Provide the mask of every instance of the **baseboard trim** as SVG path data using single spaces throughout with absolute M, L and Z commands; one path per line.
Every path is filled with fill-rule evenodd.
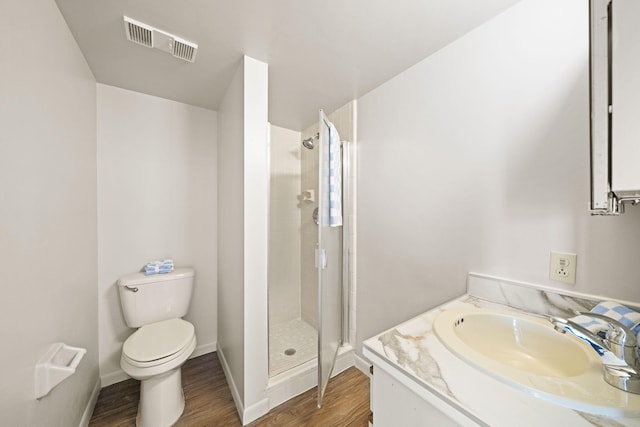
M 363 357 L 355 353 L 354 357 L 355 361 L 355 365 L 361 372 L 370 377 L 370 369 L 372 365 L 370 362 Z
M 100 376 L 100 379 L 102 387 L 106 387 L 126 380 L 130 378 L 125 372 L 120 369 L 119 370 Z M 193 352 L 189 358 L 190 359 L 201 356 L 205 354 L 211 353 L 216 351 L 217 343 L 216 341 L 204 344 L 196 347 Z
M 333 370 L 331 374 L 331 379 L 354 365 L 354 358 L 355 352 L 351 345 L 348 343 L 339 348 L 338 351 Z
M 269 409 L 269 398 L 265 398 L 245 409 L 242 418 L 242 422 L 243 426 L 248 424 L 256 420 L 267 413 L 268 413 Z
M 96 405 L 101 387 L 101 381 L 98 376 L 95 383 L 89 399 L 80 421 L 79 427 L 88 427 L 95 407 Z
M 100 379 L 101 381 L 102 387 L 106 387 L 126 380 L 130 378 L 125 372 L 120 369 L 120 370 L 115 371 L 105 375 L 101 375 Z
M 269 412 L 269 399 L 266 397 L 248 407 L 245 407 L 239 393 L 226 358 L 221 348 L 218 346 L 216 351 L 232 395 L 235 405 L 243 426 L 248 424 Z
M 217 344 L 216 340 L 213 342 L 197 346 L 192 354 L 189 358 L 189 359 L 201 356 L 207 354 L 211 353 L 216 352 Z
M 236 408 L 241 419 L 244 412 L 244 406 L 236 385 L 225 356 L 221 348 L 217 345 L 217 355 L 223 370 L 226 379 L 232 395 Z

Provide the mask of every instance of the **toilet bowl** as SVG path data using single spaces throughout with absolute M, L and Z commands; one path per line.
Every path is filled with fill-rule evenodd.
M 118 280 L 121 301 L 127 326 L 139 328 L 123 343 L 120 365 L 123 371 L 131 377 L 140 381 L 140 398 L 136 420 L 137 427 L 167 427 L 173 425 L 182 415 L 185 404 L 181 378 L 181 367 L 193 352 L 196 346 L 195 328 L 192 324 L 181 318 L 187 311 L 191 298 L 194 273 L 192 269 L 182 268 L 168 274 L 149 276 L 139 273 L 128 275 Z
M 181 378 L 181 367 L 192 353 L 196 346 L 195 330 L 192 324 L 181 319 L 171 319 L 144 326 L 139 329 L 124 342 L 121 360 L 121 366 L 125 373 L 133 378 L 141 381 L 140 400 L 136 422 L 137 427 L 170 426 L 178 420 L 184 409 L 185 404 Z

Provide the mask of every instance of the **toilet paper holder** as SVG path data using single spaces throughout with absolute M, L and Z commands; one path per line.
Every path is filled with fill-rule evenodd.
M 54 343 L 40 359 L 36 365 L 35 374 L 35 388 L 36 400 L 45 396 L 55 387 L 74 373 L 81 360 L 86 352 L 86 349 L 82 348 L 69 346 L 63 343 Z

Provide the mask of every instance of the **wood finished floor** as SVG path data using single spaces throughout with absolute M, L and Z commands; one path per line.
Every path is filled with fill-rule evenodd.
M 369 407 L 369 378 L 353 367 L 331 379 L 326 391 L 322 408 L 316 408 L 316 388 L 310 390 L 273 409 L 270 413 L 253 422 L 248 426 L 281 426 L 364 427 L 368 425 Z M 216 353 L 211 353 L 187 361 L 182 369 L 185 398 L 185 410 L 181 418 L 175 426 L 186 427 L 229 426 L 242 426 Z M 139 395 L 139 382 L 131 379 L 102 389 L 89 425 L 91 427 L 134 427 Z

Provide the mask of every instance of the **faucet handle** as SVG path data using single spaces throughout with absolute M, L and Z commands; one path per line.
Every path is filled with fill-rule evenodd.
M 627 347 L 637 347 L 637 340 L 633 331 L 628 327 L 617 320 L 601 314 L 590 312 L 578 312 L 578 314 L 593 318 L 597 318 L 605 321 L 610 327 L 606 334 L 606 339 L 615 344 Z

